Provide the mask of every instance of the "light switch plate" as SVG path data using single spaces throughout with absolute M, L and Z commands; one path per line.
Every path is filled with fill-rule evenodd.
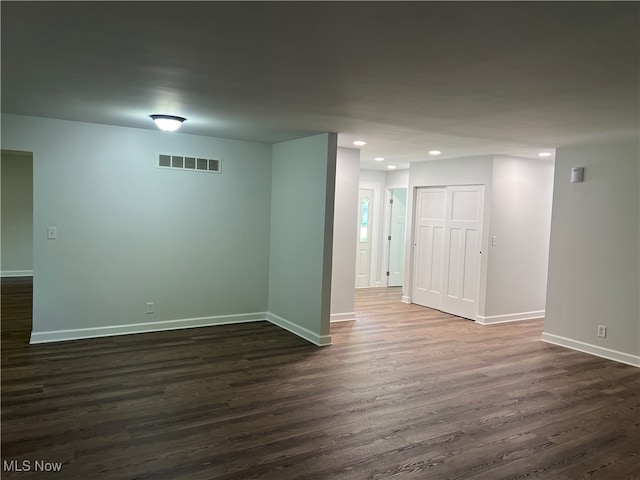
M 57 239 L 57 227 L 47 227 L 47 239 L 48 239 L 52 240 Z

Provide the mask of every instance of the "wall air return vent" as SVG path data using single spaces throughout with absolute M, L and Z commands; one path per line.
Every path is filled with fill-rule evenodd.
M 184 157 L 180 156 L 172 156 L 172 160 L 171 167 L 174 168 L 183 168 L 184 164 Z
M 162 167 L 170 167 L 171 165 L 171 156 L 167 155 L 159 155 L 159 166 Z
M 171 155 L 165 154 L 159 154 L 158 159 L 158 167 L 179 170 L 184 170 L 214 173 L 221 173 L 221 159 L 211 159 L 192 156 Z

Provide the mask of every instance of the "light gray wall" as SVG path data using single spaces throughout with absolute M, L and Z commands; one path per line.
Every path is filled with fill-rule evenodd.
M 412 283 L 413 249 L 414 230 L 413 232 L 415 192 L 417 187 L 456 185 L 485 185 L 484 200 L 484 217 L 483 222 L 485 226 L 482 236 L 482 251 L 486 252 L 489 235 L 489 224 L 491 216 L 491 202 L 493 175 L 493 156 L 480 156 L 455 159 L 435 160 L 410 164 L 407 217 L 407 228 L 405 258 L 405 279 L 403 287 L 403 295 L 406 299 L 411 297 Z M 488 262 L 488 255 L 483 254 L 481 260 L 479 306 L 479 315 L 485 315 L 486 282 Z
M 401 170 L 395 170 L 386 172 L 385 183 L 387 187 L 398 187 L 402 186 L 407 187 L 409 183 L 409 169 L 405 169 Z
M 488 247 L 488 268 L 485 315 L 499 321 L 519 317 L 543 317 L 546 303 L 546 289 L 553 181 L 553 161 L 546 159 L 535 159 L 496 157 L 493 164 L 491 215 L 489 235 L 497 237 L 497 245 Z
M 270 320 L 303 336 L 317 344 L 330 344 L 331 251 L 333 232 L 333 204 L 334 200 L 337 134 L 322 134 L 311 137 L 273 145 L 273 180 L 271 200 L 271 228 L 269 274 L 269 311 L 272 316 Z
M 376 183 L 381 185 L 383 189 L 386 182 L 386 172 L 373 170 L 362 169 L 360 172 L 360 176 L 359 178 L 360 182 Z
M 556 157 L 547 297 L 547 310 L 543 338 L 551 341 L 630 363 L 640 364 L 640 314 L 638 302 L 640 289 L 639 254 L 640 201 L 639 196 L 639 143 L 637 138 L 627 141 L 557 149 Z M 571 167 L 585 167 L 584 183 L 570 183 Z M 597 325 L 607 325 L 607 338 L 598 338 Z
M 333 249 L 331 301 L 331 312 L 332 320 L 344 320 L 354 318 L 355 274 L 357 239 L 358 198 L 360 150 L 345 148 L 337 148 L 337 155 Z
M 411 163 L 409 173 L 409 183 L 411 188 L 426 186 L 467 185 L 491 185 L 492 180 L 493 156 L 480 156 L 478 157 L 468 157 L 453 159 L 433 160 Z
M 2 139 L 4 148 L 34 152 L 34 332 L 42 332 L 211 316 L 220 316 L 267 311 L 271 180 L 271 146 L 264 144 L 30 117 L 2 115 Z M 188 154 L 222 159 L 222 175 L 168 170 L 156 167 L 158 153 Z M 58 227 L 58 240 L 46 240 L 47 226 Z M 155 313 L 149 316 L 144 305 L 149 301 L 155 302 Z
M 33 269 L 32 251 L 33 247 L 33 190 L 32 186 L 33 168 L 32 157 L 30 153 L 2 151 L 1 158 L 1 268 L 2 276 L 23 275 L 29 275 Z

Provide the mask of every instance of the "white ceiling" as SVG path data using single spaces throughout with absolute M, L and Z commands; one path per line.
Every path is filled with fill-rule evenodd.
M 339 132 L 339 145 L 351 147 L 356 137 L 369 142 L 362 150 L 363 166 L 379 166 L 372 159 L 379 155 L 400 166 L 428 158 L 427 151 L 436 148 L 443 151 L 442 158 L 481 154 L 508 154 L 534 156 L 543 149 L 638 134 L 639 110 L 639 3 L 583 2 L 401 2 L 106 2 L 2 2 L 2 112 L 153 129 L 149 114 L 162 113 L 186 116 L 183 133 L 272 142 L 284 141 L 327 131 Z

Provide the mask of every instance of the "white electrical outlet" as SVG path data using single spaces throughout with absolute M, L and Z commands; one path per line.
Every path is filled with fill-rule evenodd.
M 598 337 L 606 338 L 606 331 L 607 327 L 602 325 L 598 325 L 597 333 Z
M 154 302 L 147 302 L 146 305 L 146 312 L 147 314 L 151 314 L 154 313 Z

